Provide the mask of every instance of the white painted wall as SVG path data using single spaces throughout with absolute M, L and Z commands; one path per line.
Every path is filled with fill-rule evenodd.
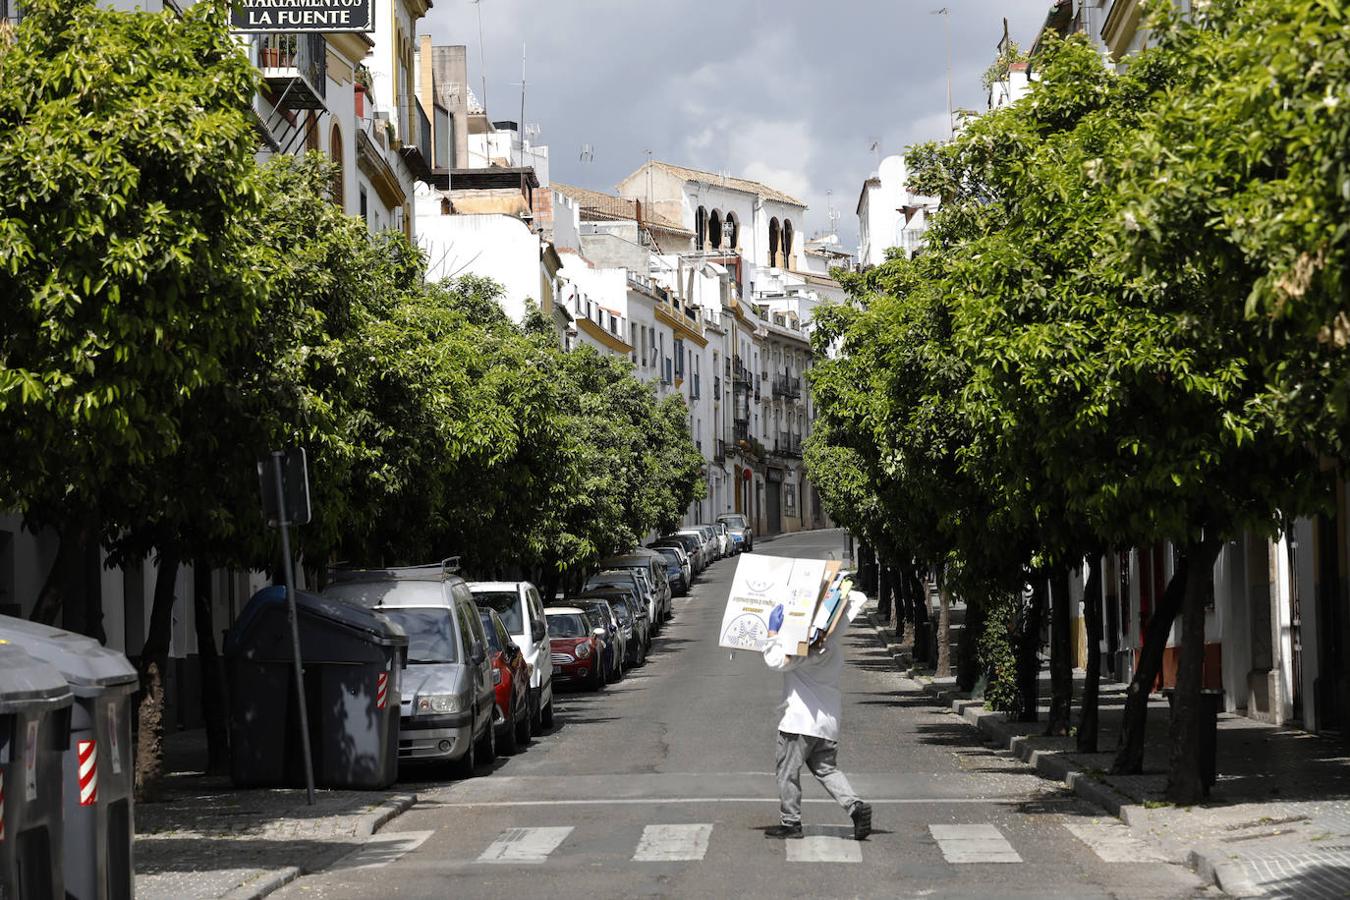
M 442 215 L 439 194 L 423 186 L 419 186 L 416 203 L 416 230 L 418 243 L 426 253 L 429 263 L 427 277 L 430 282 L 472 274 L 492 279 L 504 288 L 500 302 L 509 317 L 518 322 L 524 319 L 528 299 L 539 303 L 541 290 L 541 241 L 519 218 L 495 214 L 479 215 L 474 214 Z

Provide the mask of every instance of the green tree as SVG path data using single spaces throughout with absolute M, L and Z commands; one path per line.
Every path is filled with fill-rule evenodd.
M 253 156 L 257 140 L 246 113 L 256 74 L 225 27 L 223 6 L 201 3 L 182 15 L 129 14 L 100 9 L 90 0 L 35 0 L 24 4 L 24 18 L 0 49 L 0 252 L 0 432 L 7 464 L 0 478 L 0 502 L 21 512 L 30 526 L 54 526 L 62 545 L 33 614 L 39 621 L 56 621 L 63 608 L 63 576 L 96 545 L 111 524 L 102 509 L 139 504 L 147 473 L 166 463 L 182 441 L 180 412 L 193 394 L 222 380 L 225 357 L 255 322 L 265 287 L 258 252 L 247 226 L 261 201 Z M 101 613 L 73 599 L 64 621 L 101 638 Z

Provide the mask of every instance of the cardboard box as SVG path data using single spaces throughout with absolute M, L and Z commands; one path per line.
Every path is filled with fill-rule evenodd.
M 811 632 L 822 599 L 829 587 L 838 581 L 839 561 L 744 555 L 739 558 L 721 628 L 719 646 L 735 650 L 762 651 L 769 639 L 768 620 L 774 608 L 781 604 L 785 610 L 779 634 L 785 646 L 794 648 L 794 655 L 804 655 L 808 651 Z M 826 627 L 837 625 L 837 617 L 825 622 Z

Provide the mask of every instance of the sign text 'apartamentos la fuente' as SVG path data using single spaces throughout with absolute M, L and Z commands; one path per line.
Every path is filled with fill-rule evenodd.
M 369 32 L 374 30 L 373 19 L 374 0 L 233 0 L 231 11 L 231 29 L 240 33 L 299 32 Z

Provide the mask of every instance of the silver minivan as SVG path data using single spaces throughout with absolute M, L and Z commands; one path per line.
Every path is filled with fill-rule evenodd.
M 496 756 L 494 721 L 495 694 L 487 641 L 472 593 L 464 580 L 454 573 L 455 564 L 448 560 L 442 564 L 375 570 L 335 570 L 323 595 L 379 611 L 404 629 L 409 639 L 408 664 L 404 673 L 399 740 L 399 761 L 454 762 L 463 776 L 471 776 L 477 764 L 491 762 Z

